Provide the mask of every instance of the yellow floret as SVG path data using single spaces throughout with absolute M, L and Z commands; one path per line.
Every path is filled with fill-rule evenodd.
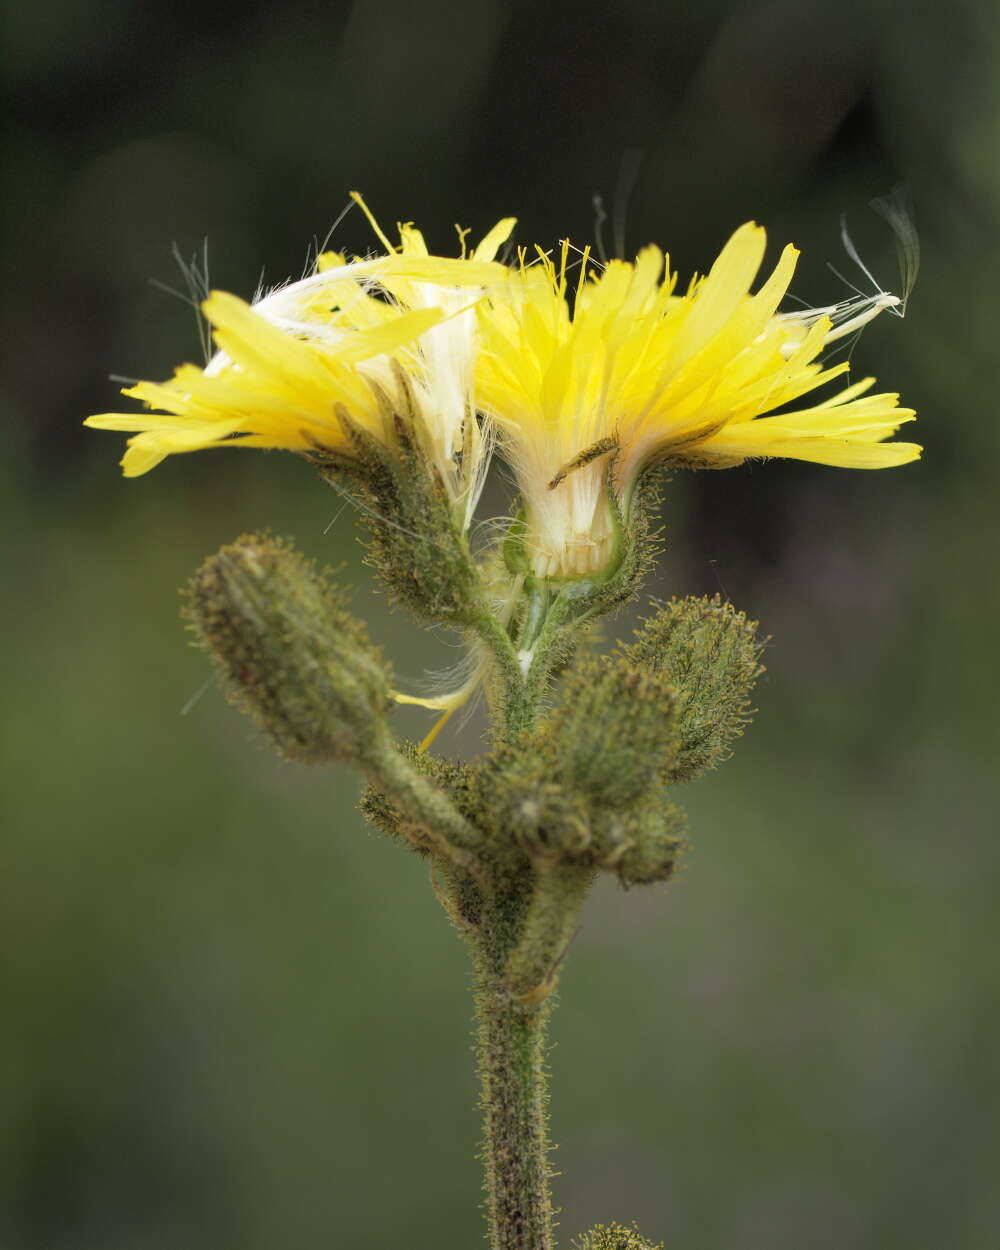
M 564 244 L 558 266 L 542 253 L 530 264 L 525 254 L 501 288 L 490 288 L 478 308 L 481 345 L 477 369 L 477 402 L 497 425 L 503 451 L 513 465 L 525 503 L 536 571 L 543 576 L 591 573 L 609 557 L 613 525 L 604 486 L 609 458 L 614 457 L 616 489 L 625 508 L 643 468 L 656 459 L 723 468 L 753 456 L 784 456 L 849 467 L 886 467 L 917 458 L 920 450 L 915 444 L 885 442 L 914 412 L 898 407 L 896 394 L 862 395 L 872 380 L 852 386 L 830 400 L 795 413 L 764 417 L 846 371 L 846 363 L 825 369 L 815 359 L 836 332 L 828 316 L 777 314 L 795 269 L 797 250 L 786 246 L 773 272 L 754 295 L 749 292 L 765 255 L 765 230 L 750 222 L 736 231 L 705 278 L 695 280 L 682 296 L 665 255 L 653 246 L 641 252 L 634 263 L 615 261 L 596 270 L 583 252 L 580 276 L 571 294 L 567 277 L 569 246 Z M 861 322 L 892 302 L 883 298 L 854 320 Z

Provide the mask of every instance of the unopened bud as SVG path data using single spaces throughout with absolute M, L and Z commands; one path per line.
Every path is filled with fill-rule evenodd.
M 567 787 L 599 804 L 616 809 L 628 808 L 654 788 L 674 753 L 676 738 L 675 693 L 667 676 L 619 657 L 585 658 L 568 677 L 559 706 L 546 720 L 543 727 Z
M 686 816 L 681 808 L 665 799 L 661 793 L 653 795 L 622 818 L 620 824 L 605 831 L 602 838 L 610 847 L 616 838 L 624 848 L 612 865 L 624 885 L 647 884 L 668 880 L 674 875 L 679 859 L 687 844 L 684 835 Z
M 536 862 L 544 864 L 584 858 L 591 839 L 587 805 L 561 782 L 555 771 L 555 764 L 535 735 L 529 734 L 497 751 L 478 773 L 478 803 L 484 821 L 494 830 L 494 843 L 498 850 L 507 840 Z
M 608 1225 L 598 1225 L 573 1243 L 573 1250 L 663 1250 L 663 1243 L 651 1243 L 640 1235 L 635 1225 L 627 1226 L 616 1223 Z
M 568 863 L 616 871 L 622 857 L 650 841 L 636 823 L 635 810 L 661 794 L 663 778 L 673 761 L 676 739 L 673 692 L 666 678 L 616 657 L 588 658 L 580 662 L 567 678 L 559 705 L 535 727 L 497 749 L 477 772 L 478 802 L 484 821 L 493 827 L 496 845 L 508 840 L 538 864 Z M 636 870 L 635 880 L 653 879 L 652 861 L 661 862 L 665 852 L 658 842 Z
M 345 610 L 341 596 L 318 575 L 312 565 L 288 544 L 263 534 L 243 537 L 206 560 L 187 590 L 186 613 L 202 645 L 215 657 L 226 693 L 267 733 L 285 758 L 306 762 L 365 757 L 391 703 L 385 663 L 368 639 L 364 625 Z
M 759 662 L 762 644 L 757 634 L 757 624 L 716 596 L 710 599 L 694 597 L 671 601 L 645 623 L 633 644 L 622 649 L 623 658 L 665 678 L 677 691 L 678 750 L 667 778 L 672 781 L 691 781 L 729 756 L 731 741 L 742 733 L 752 714 L 750 694 L 763 669 Z

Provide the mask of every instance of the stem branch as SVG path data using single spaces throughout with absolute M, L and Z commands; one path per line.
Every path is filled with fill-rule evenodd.
M 418 820 L 426 837 L 447 860 L 477 878 L 482 877 L 482 866 L 479 854 L 483 846 L 483 836 L 461 813 L 444 792 L 421 775 L 398 751 L 388 734 L 381 733 L 375 735 L 365 763 L 366 770 L 378 786 Z

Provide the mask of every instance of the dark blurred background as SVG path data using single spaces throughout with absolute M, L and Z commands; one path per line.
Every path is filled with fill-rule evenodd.
M 598 191 L 628 252 L 655 239 L 685 274 L 707 265 L 732 228 L 751 216 L 805 249 L 795 292 L 811 304 L 845 298 L 839 214 L 883 286 L 896 282 L 892 236 L 866 203 L 902 179 L 913 188 L 924 264 L 906 321 L 881 317 L 854 347 L 855 376 L 871 371 L 920 411 L 921 464 L 873 474 L 781 462 L 676 478 L 664 498 L 667 545 L 654 593 L 724 592 L 774 634 L 758 719 L 730 765 L 687 795 L 695 850 L 680 881 L 649 892 L 598 888 L 568 968 L 555 1027 L 553 1110 L 564 1240 L 599 1220 L 633 1220 L 671 1250 L 993 1250 L 1000 1244 L 997 755 L 998 742 L 996 289 L 1000 259 L 1000 10 L 980 0 L 940 4 L 526 0 L 179 5 L 165 0 L 7 1 L 4 14 L 11 118 L 2 160 L 5 451 L 0 495 L 9 632 L 2 725 L 4 834 L 0 914 L 0 1245 L 6 1250 L 271 1250 L 310 1246 L 430 1250 L 481 1244 L 466 953 L 435 904 L 423 866 L 362 828 L 353 776 L 277 764 L 216 692 L 178 622 L 176 589 L 204 555 L 246 529 L 269 525 L 344 572 L 405 681 L 456 657 L 443 640 L 390 613 L 365 581 L 351 517 L 295 456 L 223 452 L 173 459 L 138 483 L 118 477 L 119 437 L 80 430 L 82 416 L 120 406 L 110 375 L 159 378 L 200 353 L 192 311 L 153 285 L 180 281 L 170 246 L 190 257 L 208 236 L 212 283 L 249 296 L 259 282 L 295 276 L 357 187 L 384 222 L 413 219 L 448 253 L 456 220 L 478 232 L 514 212 L 522 241 L 591 240 Z M 366 250 L 373 240 L 357 212 L 335 231 L 335 246 Z M 443 739 L 445 750 L 474 753 L 476 729 Z

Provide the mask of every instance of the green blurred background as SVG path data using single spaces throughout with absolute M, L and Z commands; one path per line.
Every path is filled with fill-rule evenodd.
M 6 548 L 0 952 L 0 1244 L 7 1250 L 272 1250 L 328 1245 L 361 1250 L 444 1250 L 481 1244 L 466 954 L 429 891 L 424 866 L 361 827 L 353 776 L 277 764 L 216 692 L 178 623 L 176 589 L 204 555 L 243 530 L 268 525 L 345 572 L 404 680 L 456 658 L 446 640 L 408 625 L 364 581 L 352 518 L 295 456 L 221 452 L 172 460 L 138 483 L 118 477 L 119 438 L 80 430 L 82 416 L 118 406 L 110 374 L 157 378 L 199 353 L 192 312 L 149 282 L 178 283 L 170 245 L 190 256 L 208 236 L 212 282 L 249 296 L 259 281 L 295 276 L 357 186 L 384 221 L 413 219 L 450 252 L 455 220 L 481 231 L 507 212 L 521 216 L 520 240 L 591 239 L 598 191 L 632 250 L 650 239 L 666 245 L 683 273 L 705 266 L 733 226 L 752 216 L 806 249 L 795 292 L 812 304 L 845 297 L 839 213 L 885 287 L 896 281 L 891 235 L 866 204 L 901 179 L 912 186 L 925 253 L 907 320 L 882 317 L 854 348 L 855 375 L 871 370 L 921 412 L 922 463 L 874 475 L 786 463 L 676 478 L 664 498 L 667 545 L 655 593 L 723 591 L 774 634 L 757 722 L 728 766 L 687 795 L 695 847 L 680 881 L 649 892 L 598 888 L 566 972 L 555 1028 L 553 1111 L 565 1240 L 599 1220 L 633 1220 L 672 1250 L 994 1250 L 1000 1244 L 997 755 L 998 746 L 996 289 L 1000 260 L 1000 12 L 996 4 L 746 3 L 653 0 L 260 2 L 184 7 L 161 0 L 7 1 L 4 14 L 11 118 L 3 158 L 4 449 L 0 514 Z M 372 240 L 356 212 L 336 230 L 335 245 L 365 250 Z M 450 752 L 476 752 L 474 723 L 443 741 Z

